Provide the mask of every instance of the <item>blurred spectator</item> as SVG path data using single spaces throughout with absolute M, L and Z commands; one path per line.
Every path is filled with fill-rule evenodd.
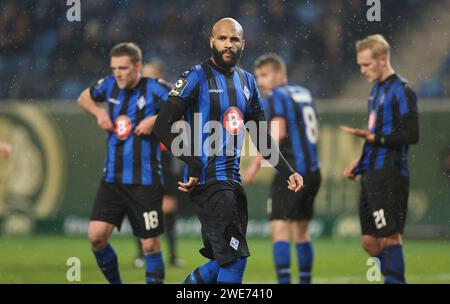
M 246 46 L 241 65 L 251 71 L 253 61 L 262 53 L 269 51 L 280 53 L 290 67 L 289 78 L 310 88 L 313 94 L 320 97 L 332 97 L 337 95 L 346 78 L 340 74 L 354 62 L 354 41 L 370 33 L 379 32 L 394 39 L 406 20 L 415 20 L 414 15 L 421 11 L 420 6 L 426 5 L 427 1 L 402 0 L 383 2 L 383 17 L 387 22 L 367 22 L 366 15 L 367 8 L 365 0 L 306 1 L 256 0 L 205 1 L 197 0 L 160 0 L 148 1 L 138 0 L 116 1 L 82 1 L 81 22 L 67 22 L 66 17 L 67 6 L 65 1 L 42 0 L 38 1 L 26 0 L 19 1 L 8 0 L 0 2 L 0 71 L 0 98 L 76 98 L 70 95 L 80 86 L 86 86 L 110 70 L 104 59 L 113 44 L 123 41 L 133 41 L 142 46 L 146 58 L 161 57 L 168 63 L 168 81 L 173 80 L 181 73 L 181 69 L 209 56 L 210 52 L 208 44 L 198 42 L 209 39 L 209 29 L 217 19 L 227 16 L 235 17 L 244 27 Z M 438 81 L 446 81 L 447 77 Z
M 6 54 L 16 52 L 25 46 L 25 40 L 27 33 L 27 28 L 29 24 L 29 16 L 23 12 L 23 8 L 17 2 L 10 0 L 3 2 L 0 6 L 0 47 L 1 53 Z

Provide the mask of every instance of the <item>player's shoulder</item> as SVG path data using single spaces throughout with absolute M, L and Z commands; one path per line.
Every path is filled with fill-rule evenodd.
M 288 95 L 284 86 L 279 86 L 272 88 L 267 94 L 267 98 L 274 99 L 279 98 L 283 98 L 288 96 Z
M 292 87 L 295 87 L 297 91 L 302 93 L 307 94 L 311 96 L 312 95 L 310 90 L 303 86 L 299 85 L 295 85 Z
M 116 79 L 115 79 L 114 75 L 108 75 L 104 77 L 99 79 L 94 86 L 95 89 L 100 88 L 101 86 L 114 84 L 116 83 Z
M 398 97 L 409 96 L 413 96 L 415 97 L 416 95 L 406 78 L 400 75 L 396 75 L 397 80 L 396 81 L 393 86 L 393 90 L 395 94 Z
M 291 98 L 293 98 L 295 102 L 308 103 L 314 102 L 313 101 L 313 100 L 311 92 L 306 88 L 300 85 L 284 85 L 282 89 L 284 93 L 284 94 L 288 94 Z
M 164 79 L 162 78 L 147 77 L 143 77 L 143 79 L 147 81 L 147 87 L 153 88 L 158 87 L 162 87 L 168 90 L 169 90 L 172 88 L 172 84 L 171 84 Z
M 256 80 L 253 74 L 243 69 L 238 66 L 236 66 L 235 69 L 235 71 L 244 77 L 244 91 L 249 90 L 249 94 L 252 96 L 258 89 L 257 85 L 256 84 Z M 248 89 L 247 87 L 248 85 Z
M 238 73 L 242 75 L 246 78 L 248 82 L 255 81 L 255 78 L 253 74 L 238 66 L 235 67 L 235 68 Z
M 200 64 L 198 64 L 194 66 L 180 74 L 179 79 L 198 79 L 199 77 L 199 73 L 202 68 Z
M 199 65 L 197 65 L 185 71 L 180 75 L 175 83 L 169 93 L 169 96 L 177 97 L 181 97 L 183 98 L 187 96 L 183 96 L 183 92 L 191 92 L 195 88 L 199 81 L 199 77 L 198 73 L 200 68 Z

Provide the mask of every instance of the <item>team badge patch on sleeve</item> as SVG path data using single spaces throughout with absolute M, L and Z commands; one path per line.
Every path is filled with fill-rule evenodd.
M 172 89 L 169 94 L 171 96 L 180 96 L 183 92 L 188 83 L 188 81 L 187 80 L 183 78 L 179 78 Z
M 99 80 L 98 80 L 97 84 L 95 86 L 96 89 L 100 87 L 104 81 L 104 78 L 103 78 Z

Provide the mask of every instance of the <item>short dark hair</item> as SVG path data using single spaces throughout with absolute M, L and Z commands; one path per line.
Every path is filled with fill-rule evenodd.
M 120 43 L 116 45 L 111 49 L 110 53 L 110 57 L 129 56 L 132 63 L 136 63 L 140 61 L 142 61 L 142 52 L 138 45 L 132 42 L 123 42 L 125 43 Z
M 278 71 L 280 70 L 284 72 L 286 75 L 286 65 L 283 59 L 278 55 L 274 53 L 266 53 L 257 58 L 254 64 L 254 69 L 260 68 L 265 65 L 270 64 L 272 65 L 274 69 Z

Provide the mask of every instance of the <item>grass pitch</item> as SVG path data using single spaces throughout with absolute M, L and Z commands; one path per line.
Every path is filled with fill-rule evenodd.
M 38 235 L 31 237 L 0 237 L 0 283 L 69 283 L 66 278 L 66 273 L 70 266 L 65 265 L 70 256 L 79 258 L 81 263 L 81 283 L 107 283 L 97 266 L 86 238 L 61 236 L 43 236 Z M 313 269 L 313 283 L 369 283 L 366 278 L 366 272 L 371 267 L 367 265 L 367 257 L 361 248 L 358 240 L 342 240 L 320 239 L 314 241 L 315 262 Z M 406 276 L 408 283 L 450 283 L 450 241 L 430 241 L 406 240 L 404 249 L 406 260 Z M 272 257 L 272 249 L 270 241 L 264 238 L 249 238 L 249 244 L 252 255 L 248 260 L 247 268 L 244 277 L 244 283 L 276 283 Z M 184 266 L 180 268 L 166 266 L 166 283 L 178 283 L 184 280 L 187 274 L 197 266 L 206 261 L 197 251 L 202 246 L 201 238 L 178 238 L 178 250 L 179 256 L 184 262 Z M 118 255 L 122 280 L 126 283 L 144 283 L 144 269 L 133 267 L 133 260 L 136 254 L 136 245 L 133 237 L 113 236 L 111 243 L 114 247 Z M 295 252 L 292 248 L 292 282 L 297 282 L 297 266 Z M 162 249 L 167 252 L 167 246 L 163 237 Z

